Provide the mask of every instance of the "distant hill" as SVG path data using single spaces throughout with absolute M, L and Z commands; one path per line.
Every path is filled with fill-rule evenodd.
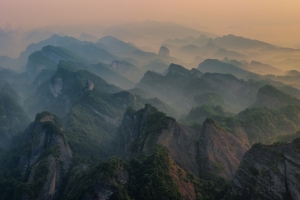
M 160 40 L 164 40 L 167 38 L 179 38 L 191 36 L 198 36 L 202 34 L 212 37 L 216 35 L 210 33 L 204 32 L 194 29 L 178 24 L 170 22 L 161 22 L 148 20 L 143 22 L 135 22 L 112 26 L 105 31 L 105 34 L 120 38 L 124 40 L 131 40 L 138 39 L 140 40 L 149 38 L 154 39 Z
M 254 103 L 256 99 L 256 95 L 259 88 L 263 83 L 252 81 L 247 82 L 239 79 L 230 74 L 208 73 L 203 75 L 200 71 L 195 69 L 189 70 L 179 65 L 171 64 L 167 73 L 163 75 L 148 71 L 137 85 L 137 87 L 146 91 L 151 95 L 159 98 L 168 103 L 182 112 L 187 113 L 193 106 L 197 106 L 194 100 L 194 96 L 206 93 L 217 93 L 223 98 L 225 107 L 233 112 L 238 112 L 244 109 Z M 235 65 L 233 69 L 237 68 Z M 183 105 L 182 102 L 186 102 Z
M 107 64 L 101 63 L 96 64 L 90 65 L 90 67 L 88 67 L 88 70 L 94 73 L 106 81 L 111 84 L 113 84 L 124 89 L 130 89 L 134 87 L 135 85 L 135 83 L 131 80 L 126 77 L 126 75 L 121 72 L 114 69 L 114 68 Z
M 259 62 L 254 60 L 249 63 L 245 61 L 230 60 L 226 57 L 227 58 L 224 58 L 223 62 L 229 63 L 233 65 L 237 66 L 248 71 L 262 75 L 272 74 L 277 75 L 279 75 L 283 73 L 281 70 L 270 65 Z
M 142 68 L 143 69 L 146 71 L 154 71 L 158 73 L 162 73 L 168 69 L 168 64 L 165 62 L 161 60 L 152 60 L 145 64 Z
M 300 71 L 294 70 L 288 70 L 290 71 L 286 71 L 285 74 L 285 75 L 290 76 L 300 76 Z
M 286 105 L 295 105 L 300 106 L 300 100 L 295 97 L 283 92 L 276 88 L 270 85 L 266 85 L 262 87 L 261 87 L 258 92 L 257 95 L 257 99 L 255 103 L 256 106 L 262 106 L 270 108 L 279 108 Z
M 231 74 L 239 78 L 247 80 L 250 79 L 260 80 L 264 78 L 259 75 L 248 71 L 247 71 L 236 66 L 228 63 L 226 63 L 216 59 L 207 59 L 198 65 L 198 70 L 204 72 L 216 73 Z
M 60 60 L 64 60 L 71 61 L 87 63 L 87 60 L 62 47 L 46 46 L 44 47 L 43 47 L 41 51 L 38 51 L 33 53 L 28 57 L 27 70 L 31 77 L 34 77 L 38 74 L 44 69 L 56 69 L 58 64 Z
M 275 48 L 275 46 L 267 43 L 256 40 L 254 40 L 230 34 L 231 35 L 225 35 L 222 37 L 218 37 L 213 39 L 213 42 L 217 45 L 223 48 L 233 50 L 239 50 L 243 49 L 246 50 L 255 49 L 257 50 L 262 49 Z
M 83 32 L 79 37 L 78 39 L 82 41 L 88 41 L 95 42 L 99 39 L 97 37 L 87 33 Z
M 246 59 L 247 57 L 247 56 L 241 53 L 234 51 L 232 51 L 222 48 L 220 49 L 215 53 L 212 56 L 216 58 L 223 59 L 221 58 L 227 57 L 233 59 L 239 59 L 237 60 Z
M 134 46 L 119 39 L 115 37 L 111 36 L 107 36 L 100 38 L 97 42 L 105 45 L 113 51 L 113 52 L 120 53 L 128 51 L 131 52 L 139 49 Z

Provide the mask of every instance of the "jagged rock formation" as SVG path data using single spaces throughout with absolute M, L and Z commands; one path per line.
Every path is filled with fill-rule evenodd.
M 61 95 L 61 91 L 63 87 L 63 83 L 62 78 L 57 77 L 53 77 L 55 78 L 51 79 L 50 84 L 50 89 L 51 93 L 55 96 L 53 97 L 57 97 L 60 93 Z
M 170 56 L 170 52 L 168 48 L 164 46 L 161 46 L 158 54 L 160 56 L 165 56 L 163 57 Z
M 178 166 L 171 158 L 167 149 L 161 146 L 156 146 L 150 154 L 143 154 L 143 156 L 133 159 L 126 162 L 118 158 L 114 157 L 103 163 L 91 169 L 77 173 L 72 172 L 72 176 L 63 195 L 63 199 L 70 200 L 75 198 L 78 199 L 91 200 L 126 199 L 153 199 L 180 200 L 184 199 L 191 200 L 195 200 L 201 197 L 214 196 L 217 194 L 217 188 L 212 188 L 213 194 L 212 194 L 204 189 L 210 185 L 206 181 L 200 180 L 190 174 Z
M 123 142 L 120 146 L 124 148 L 120 150 L 122 154 L 129 158 L 142 152 L 146 153 L 151 152 L 157 144 L 164 146 L 169 150 L 171 158 L 181 167 L 186 170 L 191 172 L 199 177 L 204 176 L 208 172 L 231 180 L 245 152 L 247 151 L 248 147 L 239 140 L 223 129 L 215 123 L 208 120 L 204 123 L 202 132 L 200 133 L 201 130 L 196 130 L 200 136 L 199 143 L 189 132 L 192 130 L 181 125 L 173 119 L 166 116 L 150 105 L 146 105 L 145 108 L 135 112 L 134 110 L 130 109 L 125 113 L 122 124 L 119 129 Z
M 13 183 L 15 190 L 13 194 L 15 199 L 30 199 L 49 200 L 58 198 L 63 187 L 63 183 L 70 169 L 72 162 L 72 153 L 66 140 L 59 118 L 48 112 L 43 112 L 36 115 L 35 121 L 31 123 L 27 129 L 23 133 L 19 134 L 15 142 L 19 142 L 17 150 L 12 150 L 6 153 L 6 161 L 1 160 L 1 168 L 0 172 L 2 177 L 6 177 L 8 182 L 11 178 L 16 179 Z M 5 175 L 2 173 L 10 170 L 16 171 L 13 173 L 9 173 Z
M 239 140 L 218 125 L 211 119 L 207 119 L 204 123 L 198 146 L 198 156 L 200 165 L 204 173 L 210 172 L 217 175 L 228 179 L 232 179 L 245 153 L 249 148 Z
M 21 156 L 19 167 L 20 167 L 21 173 L 25 173 L 26 170 L 30 170 L 30 174 L 28 179 L 27 184 L 36 184 L 36 180 L 37 176 L 42 176 L 44 181 L 40 183 L 41 189 L 36 197 L 38 199 L 57 199 L 59 192 L 62 188 L 63 180 L 71 166 L 72 158 L 72 153 L 64 137 L 65 137 L 58 118 L 50 113 L 44 112 L 37 115 L 35 120 L 24 133 L 27 141 L 30 146 L 31 150 L 29 154 L 25 154 Z M 30 197 L 31 194 L 26 191 L 23 191 L 23 197 Z M 45 173 L 41 174 L 40 173 L 41 168 L 45 170 Z
M 199 175 L 198 171 L 196 159 L 196 143 L 190 134 L 180 125 L 173 119 L 160 112 L 155 108 L 148 104 L 145 108 L 136 112 L 132 110 L 129 110 L 125 113 L 122 124 L 120 128 L 120 131 L 124 138 L 125 152 L 126 157 L 130 157 L 137 153 L 144 152 L 146 153 L 151 151 L 157 143 L 166 147 L 167 147 L 173 160 L 186 170 L 192 171 L 194 174 Z
M 293 143 L 286 143 L 270 145 L 255 144 L 245 155 L 241 164 L 234 177 L 233 191 L 239 198 L 247 200 L 254 199 L 277 199 L 284 200 L 291 199 L 295 200 L 300 198 L 299 184 L 300 174 L 300 164 L 299 143 L 300 139 L 296 139 Z
M 85 91 L 90 91 L 94 89 L 94 84 L 91 80 L 87 80 L 86 83 L 85 87 Z

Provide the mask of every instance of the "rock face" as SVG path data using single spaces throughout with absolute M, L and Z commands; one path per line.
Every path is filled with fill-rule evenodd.
M 243 143 L 218 125 L 211 119 L 207 119 L 204 123 L 198 146 L 198 154 L 199 162 L 203 172 L 207 173 L 208 172 L 218 175 L 227 179 L 232 179 L 245 153 L 249 148 Z
M 54 77 L 56 78 L 53 78 L 50 82 L 50 90 L 52 94 L 53 94 L 55 98 L 60 94 L 61 94 L 61 91 L 63 87 L 63 83 L 62 78 Z
M 155 108 L 148 104 L 145 108 L 138 111 L 129 110 L 125 113 L 122 124 L 120 127 L 120 131 L 124 139 L 125 155 L 128 158 L 140 152 L 150 152 L 156 144 L 164 145 L 170 151 L 170 155 L 175 162 L 180 166 L 185 169 L 191 171 L 198 176 L 198 169 L 196 159 L 196 142 L 190 134 L 179 124 L 175 120 L 171 118 L 166 116 Z
M 109 200 L 112 194 L 115 192 L 113 188 L 117 186 L 119 185 L 117 184 L 123 185 L 127 183 L 129 179 L 129 175 L 127 169 L 126 171 L 123 167 L 118 169 L 117 170 L 117 176 L 114 178 L 109 177 L 106 175 L 104 173 L 99 175 L 98 179 L 94 182 L 93 187 L 93 194 L 89 193 L 85 194 L 83 200 Z
M 161 145 L 167 148 L 170 152 L 170 156 L 174 161 L 177 164 L 185 170 L 192 172 L 195 175 L 199 177 L 204 176 L 208 172 L 231 180 L 244 154 L 249 148 L 242 142 L 220 127 L 212 121 L 206 120 L 203 126 L 203 130 L 198 132 L 187 127 L 181 125 L 173 119 L 166 116 L 150 105 L 146 105 L 144 109 L 137 111 L 130 109 L 125 113 L 122 123 L 119 129 L 123 143 L 119 146 L 122 146 L 121 153 L 125 157 L 129 158 L 141 152 L 150 153 L 155 145 Z M 200 141 L 198 141 L 191 135 L 195 135 L 195 132 L 200 135 Z
M 89 91 L 94 89 L 94 84 L 91 80 L 87 80 L 86 83 L 85 87 L 85 91 Z
M 234 177 L 233 192 L 243 200 L 258 199 L 281 199 L 279 200 L 291 199 L 295 200 L 300 198 L 300 189 L 299 191 L 300 183 L 300 160 L 299 147 L 294 143 L 282 143 L 284 144 L 268 145 L 255 144 L 245 155 L 241 164 Z
M 200 181 L 195 177 L 188 173 L 178 166 L 170 156 L 169 152 L 165 147 L 157 146 L 151 153 L 136 157 L 126 162 L 116 157 L 112 157 L 107 161 L 100 164 L 83 172 L 75 173 L 79 170 L 72 171 L 64 193 L 62 199 L 70 200 L 73 199 L 96 200 L 121 199 L 172 199 L 179 200 L 183 199 L 190 200 L 194 200 L 207 195 L 204 193 L 196 192 L 198 185 L 190 179 L 191 177 L 195 180 Z M 155 191 L 150 194 L 149 191 Z
M 161 56 L 165 56 L 164 57 L 170 56 L 170 52 L 168 48 L 164 46 L 161 46 L 160 51 L 159 49 L 159 54 L 157 55 Z
M 29 128 L 24 131 L 24 143 L 23 145 L 30 149 L 29 153 L 24 153 L 21 157 L 19 164 L 19 168 L 22 174 L 29 171 L 30 173 L 27 182 L 28 185 L 33 185 L 37 184 L 37 181 L 43 180 L 38 185 L 36 189 L 39 194 L 33 198 L 40 199 L 56 199 L 58 196 L 62 188 L 63 180 L 65 177 L 71 166 L 72 160 L 72 153 L 66 141 L 58 118 L 50 113 L 44 112 L 37 115 L 35 121 L 30 124 Z M 22 191 L 24 197 L 32 198 L 32 194 L 27 191 Z M 40 180 L 36 180 L 39 175 Z

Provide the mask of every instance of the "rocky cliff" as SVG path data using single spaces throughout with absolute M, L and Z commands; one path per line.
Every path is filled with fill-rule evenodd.
M 242 159 L 244 154 L 248 149 L 246 145 L 229 133 L 224 129 L 218 125 L 211 119 L 207 119 L 204 123 L 198 146 L 198 153 L 199 163 L 202 169 L 201 171 L 205 173 L 209 172 L 216 175 L 223 177 L 227 179 L 232 179 Z M 206 176 L 203 173 L 202 176 Z
M 70 168 L 72 161 L 72 153 L 65 138 L 59 119 L 55 116 L 48 112 L 44 112 L 37 115 L 34 122 L 27 128 L 23 134 L 23 141 L 21 145 L 26 151 L 22 152 L 20 156 L 19 167 L 21 174 L 29 173 L 28 180 L 24 183 L 20 183 L 24 185 L 24 186 L 21 190 L 22 197 L 26 199 L 37 199 L 44 200 L 57 199 L 61 191 L 64 178 L 65 178 Z
M 166 147 L 170 151 L 170 155 L 175 162 L 180 166 L 185 169 L 192 172 L 197 175 L 199 174 L 196 159 L 196 142 L 192 136 L 179 124 L 172 118 L 166 116 L 164 113 L 160 112 L 149 104 L 147 104 L 144 109 L 140 110 L 136 112 L 132 110 L 128 110 L 124 116 L 122 124 L 120 127 L 120 131 L 124 140 L 124 145 L 125 149 L 120 152 L 125 151 L 125 156 L 129 158 L 141 152 L 148 153 L 152 151 L 156 144 L 162 145 Z
M 215 175 L 220 176 L 226 179 L 232 179 L 233 176 L 244 154 L 249 149 L 246 145 L 211 120 L 206 120 L 203 126 L 203 130 L 199 129 L 197 130 L 181 125 L 173 119 L 160 112 L 155 108 L 148 104 L 145 108 L 138 111 L 130 109 L 126 112 L 119 130 L 122 142 L 120 152 L 124 156 L 128 158 L 135 156 L 142 152 L 147 153 L 151 152 L 156 145 L 161 145 L 169 149 L 170 155 L 174 162 L 184 169 L 191 172 L 199 177 L 203 176 L 209 172 Z M 198 142 L 194 135 L 199 135 L 200 139 Z
M 204 189 L 209 185 L 206 182 L 198 179 L 178 166 L 170 156 L 168 150 L 163 146 L 156 146 L 151 153 L 143 155 L 139 157 L 125 161 L 115 157 L 110 158 L 107 162 L 104 162 L 95 167 L 79 173 L 72 172 L 72 179 L 68 183 L 63 198 L 67 200 L 76 199 L 92 200 L 125 199 L 145 199 L 188 200 L 195 200 L 201 197 L 207 197 L 211 195 L 215 196 L 216 194 L 212 194 Z M 212 190 L 217 193 L 216 190 Z
M 300 198 L 299 182 L 300 178 L 300 164 L 299 143 L 300 139 L 295 139 L 293 143 L 279 143 L 272 145 L 255 144 L 245 155 L 234 177 L 234 181 L 233 190 L 236 195 L 242 199 L 248 200 L 253 199 L 277 199 L 284 200 L 291 199 L 295 200 Z

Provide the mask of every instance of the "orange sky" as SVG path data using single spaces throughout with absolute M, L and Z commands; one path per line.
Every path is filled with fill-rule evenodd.
M 300 44 L 300 0 L 253 0 L 249 1 L 239 0 L 0 0 L 0 27 L 4 27 L 6 22 L 10 21 L 13 27 L 22 26 L 27 28 L 58 24 L 82 24 L 87 23 L 104 24 L 108 25 L 114 23 L 132 21 L 143 21 L 148 19 L 160 21 L 172 21 L 202 30 L 213 32 L 221 35 L 231 33 L 259 39 L 280 45 L 291 46 L 295 44 Z

